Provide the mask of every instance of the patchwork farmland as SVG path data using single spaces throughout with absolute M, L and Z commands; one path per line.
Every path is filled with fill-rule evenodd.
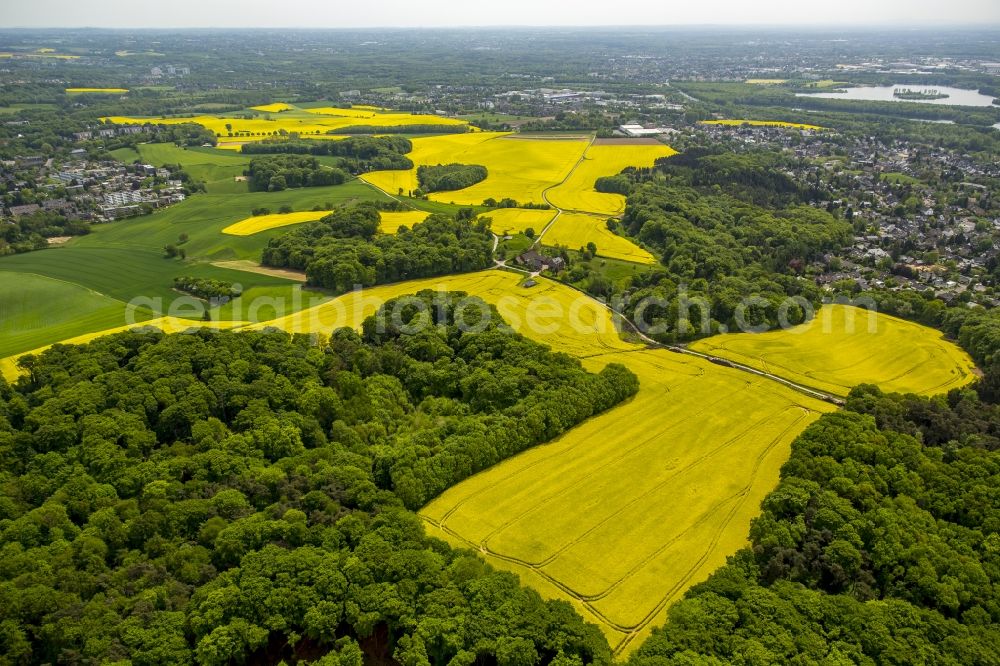
M 591 213 L 608 217 L 621 215 L 625 209 L 625 197 L 619 194 L 598 192 L 593 185 L 599 177 L 616 175 L 628 167 L 648 168 L 653 166 L 656 160 L 677 154 L 672 148 L 653 140 L 638 144 L 612 140 L 598 140 L 586 150 L 579 164 L 567 179 L 546 193 L 549 202 L 556 207 L 568 211 Z
M 153 123 L 166 125 L 186 123 L 195 123 L 214 133 L 218 139 L 220 149 L 239 150 L 243 143 L 263 140 L 270 137 L 285 136 L 292 133 L 309 138 L 343 138 L 334 136 L 339 132 L 362 126 L 379 127 L 401 127 L 421 125 L 450 126 L 465 132 L 469 124 L 462 120 L 431 115 L 389 112 L 369 107 L 346 109 L 328 107 L 322 108 L 301 109 L 284 103 L 276 103 L 252 108 L 257 114 L 250 117 L 243 116 L 205 115 L 157 118 L 151 117 L 110 116 L 103 119 L 107 123 L 125 125 Z
M 608 310 L 562 285 L 547 281 L 532 289 L 524 289 L 517 274 L 490 271 L 471 275 L 423 280 L 353 293 L 266 324 L 297 333 L 320 332 L 343 326 L 356 327 L 385 301 L 425 289 L 466 292 L 492 303 L 516 331 L 578 358 L 593 372 L 610 363 L 622 363 L 640 378 L 640 393 L 629 403 L 594 418 L 555 441 L 512 458 L 448 490 L 420 511 L 432 532 L 457 546 L 475 549 L 497 567 L 512 571 L 547 596 L 566 599 L 601 627 L 618 653 L 628 653 L 664 618 L 668 606 L 745 544 L 749 525 L 766 493 L 775 485 L 793 439 L 812 421 L 835 407 L 776 383 L 694 357 L 627 343 L 620 338 Z M 962 368 L 962 354 L 951 344 L 936 338 L 933 353 L 952 360 L 955 372 Z M 888 317 L 883 323 L 890 339 L 912 335 L 910 328 Z M 895 356 L 885 347 L 868 357 L 872 367 Z M 779 332 L 793 350 L 804 337 Z M 820 320 L 839 316 L 837 307 L 822 310 Z M 837 380 L 845 384 L 855 378 L 849 373 Z M 909 370 L 922 367 L 917 359 Z
M 173 280 L 182 276 L 240 285 L 243 294 L 200 315 L 182 316 L 145 306 L 135 314 L 137 322 L 173 333 L 200 326 L 327 335 L 339 327 L 357 328 L 387 300 L 425 290 L 464 292 L 492 304 L 513 330 L 576 359 L 592 373 L 619 363 L 639 377 L 639 392 L 627 402 L 595 416 L 555 440 L 504 461 L 448 489 L 419 511 L 428 532 L 455 546 L 474 550 L 497 568 L 513 572 L 546 597 L 565 600 L 601 629 L 618 657 L 630 654 L 667 616 L 667 608 L 744 546 L 761 501 L 775 486 L 793 440 L 813 421 L 836 407 L 805 391 L 726 365 L 728 360 L 833 396 L 845 396 L 857 384 L 874 383 L 888 390 L 934 395 L 971 383 L 976 369 L 969 356 L 928 328 L 878 314 L 869 332 L 866 313 L 840 306 L 823 307 L 812 322 L 786 331 L 716 336 L 689 345 L 707 358 L 637 343 L 635 334 L 620 335 L 620 315 L 565 283 L 500 267 L 459 275 L 406 281 L 348 293 L 314 290 L 301 299 L 304 271 L 261 268 L 261 249 L 292 227 L 321 219 L 340 208 L 367 201 L 379 205 L 381 235 L 421 223 L 432 213 L 488 218 L 496 238 L 523 235 L 526 246 L 586 251 L 630 271 L 651 270 L 660 258 L 607 223 L 625 212 L 625 196 L 596 190 L 595 181 L 630 167 L 648 168 L 676 151 L 656 141 L 596 141 L 590 136 L 478 131 L 459 119 L 395 112 L 373 107 L 301 107 L 281 102 L 250 107 L 255 114 L 166 118 L 110 117 L 112 123 L 197 123 L 217 134 L 221 149 L 155 143 L 119 148 L 112 154 L 121 161 L 179 165 L 205 185 L 206 192 L 147 217 L 103 225 L 59 248 L 4 259 L 0 272 L 17 282 L 0 283 L 0 369 L 10 381 L 19 375 L 18 360 L 58 342 L 81 343 L 122 329 L 126 302 L 137 293 L 166 301 L 177 296 Z M 462 132 L 412 138 L 412 169 L 369 171 L 341 185 L 250 193 L 242 179 L 250 157 L 237 152 L 243 143 L 294 133 L 302 138 L 338 140 L 332 132 L 360 127 L 404 127 L 426 124 L 459 127 Z M 420 196 L 417 168 L 447 163 L 483 165 L 487 178 L 468 187 Z M 817 125 L 733 120 L 704 122 L 727 126 L 748 124 L 819 130 Z M 283 304 L 248 315 L 242 306 L 258 298 Z M 165 259 L 162 249 L 179 244 L 186 252 L 182 260 Z

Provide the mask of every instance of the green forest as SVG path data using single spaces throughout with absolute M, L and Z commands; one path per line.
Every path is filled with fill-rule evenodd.
M 208 300 L 213 299 L 224 302 L 237 297 L 242 293 L 242 289 L 232 283 L 216 279 L 187 276 L 179 276 L 174 279 L 174 288 L 202 299 Z
M 456 218 L 435 214 L 410 229 L 403 228 L 393 235 L 379 232 L 379 213 L 374 207 L 362 205 L 333 213 L 320 221 L 297 226 L 293 231 L 269 241 L 262 254 L 262 265 L 305 270 L 309 284 L 342 293 L 358 286 L 371 286 L 405 280 L 479 270 L 492 265 L 492 237 L 484 221 L 472 221 L 472 209 L 463 209 Z
M 307 658 L 352 666 L 395 658 L 401 664 L 472 664 L 485 657 L 505 665 L 607 663 L 609 650 L 597 627 L 586 625 L 566 602 L 545 602 L 510 574 L 496 573 L 473 554 L 457 552 L 426 536 L 412 510 L 452 484 L 528 447 L 550 440 L 586 418 L 618 403 L 638 390 L 636 377 L 617 364 L 590 375 L 574 360 L 514 334 L 485 302 L 427 293 L 386 305 L 357 332 L 335 330 L 328 344 L 280 333 L 117 334 L 80 346 L 59 346 L 22 363 L 27 374 L 13 386 L 0 382 L 0 661 L 43 663 L 222 664 Z M 460 322 L 479 324 L 477 332 L 464 332 Z
M 48 239 L 52 237 L 85 235 L 90 232 L 91 227 L 88 222 L 80 220 L 71 220 L 59 213 L 40 210 L 34 213 L 18 217 L 6 224 L 0 225 L 0 256 L 48 248 Z
M 608 229 L 633 239 L 656 254 L 660 263 L 650 270 L 632 271 L 623 279 L 617 279 L 584 260 L 576 263 L 562 278 L 596 297 L 621 299 L 623 313 L 647 329 L 651 337 L 663 343 L 683 342 L 741 327 L 765 330 L 778 326 L 783 303 L 789 324 L 802 323 L 809 309 L 819 307 L 825 295 L 814 281 L 805 277 L 806 268 L 829 252 L 840 250 L 851 240 L 852 224 L 822 209 L 808 204 L 819 194 L 797 184 L 777 168 L 778 156 L 766 153 L 730 154 L 695 148 L 644 169 L 629 168 L 615 176 L 597 179 L 596 190 L 627 195 L 627 206 L 621 220 L 608 220 Z M 749 298 L 743 321 L 737 321 L 738 306 Z M 789 305 L 787 297 L 793 297 L 798 301 Z
M 428 193 L 443 191 L 450 191 L 463 189 L 486 179 L 488 175 L 486 167 L 479 165 L 472 165 L 454 163 L 445 165 L 420 165 L 417 170 L 417 178 L 422 191 Z
M 331 156 L 340 158 L 338 166 L 353 175 L 379 170 L 407 170 L 413 168 L 413 162 L 404 155 L 412 151 L 412 142 L 406 137 L 394 136 L 370 137 L 366 136 L 354 136 L 336 141 L 305 141 L 289 139 L 267 139 L 263 141 L 246 143 L 240 148 L 243 154 L 305 154 L 317 156 Z
M 270 155 L 252 159 L 246 173 L 250 191 L 281 191 L 288 188 L 315 187 L 341 184 L 347 180 L 348 174 L 343 170 L 321 164 L 315 157 L 300 155 Z

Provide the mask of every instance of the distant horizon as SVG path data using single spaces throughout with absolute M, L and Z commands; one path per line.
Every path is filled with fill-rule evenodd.
M 618 8 L 591 0 L 579 0 L 573 3 L 553 0 L 508 0 L 499 7 L 471 3 L 457 7 L 447 0 L 424 0 L 415 7 L 410 0 L 369 0 L 364 3 L 330 3 L 319 0 L 286 0 L 279 4 L 268 0 L 176 0 L 170 3 L 154 3 L 137 10 L 123 7 L 113 0 L 34 0 L 29 3 L 16 3 L 4 8 L 4 22 L 19 29 L 154 29 L 173 30 L 191 28 L 214 29 L 270 28 L 277 29 L 504 28 L 548 27 L 553 28 L 676 27 L 771 27 L 835 29 L 881 26 L 932 28 L 947 26 L 1000 26 L 1000 4 L 993 0 L 952 0 L 947 4 L 936 0 L 847 0 L 807 7 L 787 0 L 716 0 L 712 3 L 669 5 L 659 0 L 633 0 Z
M 61 31 L 102 30 L 122 32 L 131 31 L 202 31 L 206 30 L 241 31 L 287 30 L 317 32 L 345 32 L 369 30 L 495 30 L 550 29 L 631 30 L 688 29 L 723 30 L 805 30 L 822 31 L 847 30 L 868 31 L 891 30 L 909 31 L 940 30 L 1000 31 L 1000 20 L 994 23 L 942 23 L 938 22 L 916 23 L 811 23 L 793 24 L 771 23 L 743 23 L 737 24 L 719 23 L 633 24 L 535 24 L 425 25 L 413 26 L 391 25 L 327 26 L 320 27 L 299 25 L 254 25 L 232 26 L 217 25 L 131 26 L 96 25 L 28 25 L 0 26 L 0 32 L 51 30 Z

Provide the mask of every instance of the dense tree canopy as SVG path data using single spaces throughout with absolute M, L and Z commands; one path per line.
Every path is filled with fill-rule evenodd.
M 174 288 L 203 299 L 209 300 L 213 299 L 225 302 L 242 294 L 242 289 L 229 282 L 215 279 L 186 276 L 179 276 L 174 278 Z
M 320 164 L 316 157 L 296 155 L 273 155 L 251 159 L 247 173 L 250 191 L 279 191 L 290 188 L 335 185 L 341 184 L 347 180 L 348 175 L 344 170 Z
M 492 262 L 492 237 L 485 222 L 469 220 L 470 215 L 463 214 L 454 219 L 441 215 L 434 215 L 410 229 L 402 228 L 394 234 L 378 233 L 379 212 L 369 205 L 334 212 L 319 222 L 301 225 L 283 236 L 270 240 L 262 255 L 263 265 L 304 270 L 310 284 L 341 292 L 350 290 L 357 286 L 370 286 L 404 280 L 478 270 L 490 266 Z
M 544 602 L 509 574 L 495 573 L 473 554 L 457 552 L 426 536 L 411 510 L 468 475 L 559 433 L 636 392 L 638 380 L 620 365 L 589 375 L 578 362 L 516 335 L 482 301 L 428 293 L 386 306 L 365 324 L 362 336 L 348 328 L 334 332 L 328 345 L 282 333 L 117 334 L 80 346 L 58 346 L 21 362 L 27 374 L 12 386 L 0 380 L 0 658 L 3 662 L 129 662 L 135 664 L 216 664 L 324 658 L 323 664 L 361 664 L 363 652 L 377 662 L 393 657 L 401 664 L 582 664 L 609 660 L 608 645 L 596 627 L 584 624 L 566 602 Z
M 418 167 L 417 172 L 418 181 L 422 191 L 428 193 L 442 191 L 450 191 L 463 189 L 486 179 L 489 174 L 485 166 L 453 163 L 445 165 L 422 165 Z
M 339 167 L 354 175 L 376 170 L 407 170 L 413 168 L 413 162 L 404 155 L 412 150 L 412 143 L 407 137 L 393 136 L 374 137 L 362 136 L 333 141 L 318 141 L 279 139 L 268 139 L 264 141 L 245 143 L 240 151 L 247 154 L 304 154 L 324 156 L 332 156 L 340 158 Z
M 769 328 L 778 324 L 781 305 L 790 296 L 799 297 L 816 306 L 822 296 L 814 283 L 800 274 L 806 265 L 828 251 L 838 249 L 850 240 L 851 226 L 818 209 L 802 205 L 779 209 L 766 209 L 722 193 L 708 194 L 689 187 L 673 187 L 657 182 L 644 183 L 630 196 L 622 224 L 626 231 L 660 253 L 662 268 L 635 280 L 627 307 L 628 314 L 639 315 L 650 325 L 662 324 L 667 328 L 656 336 L 665 341 L 683 340 L 720 331 L 720 325 L 732 330 L 748 326 Z M 804 305 L 792 305 L 788 312 L 790 324 L 802 321 Z M 659 303 L 640 312 L 636 309 L 649 297 Z M 750 296 L 754 300 L 740 310 Z

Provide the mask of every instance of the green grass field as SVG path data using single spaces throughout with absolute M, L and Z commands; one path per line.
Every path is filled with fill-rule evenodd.
M 176 243 L 181 233 L 187 233 L 190 239 L 184 246 L 190 259 L 218 260 L 259 259 L 260 251 L 271 237 L 288 231 L 275 230 L 244 238 L 236 238 L 221 234 L 222 229 L 249 216 L 253 208 L 266 207 L 276 212 L 286 204 L 296 211 L 309 210 L 316 206 L 340 205 L 367 200 L 387 199 L 374 189 L 359 181 L 352 181 L 339 186 L 295 189 L 278 192 L 258 192 L 239 194 L 201 194 L 193 196 L 179 204 L 147 216 L 94 227 L 92 234 L 71 241 L 69 247 L 103 247 L 136 248 L 159 252 L 165 244 Z
M 136 297 L 161 298 L 166 304 L 180 294 L 172 290 L 174 277 L 187 275 L 197 277 L 210 278 L 244 284 L 252 280 L 254 285 L 264 287 L 291 286 L 291 282 L 278 278 L 215 267 L 208 263 L 183 261 L 164 258 L 162 253 L 149 250 L 112 247 L 92 247 L 79 246 L 60 248 L 12 256 L 0 260 L 0 273 L 27 272 L 73 284 L 124 304 Z
M 0 115 L 11 115 L 23 110 L 50 110 L 56 108 L 54 104 L 40 103 L 22 103 L 5 106 L 0 106 Z
M 968 355 L 955 345 L 944 340 L 940 332 L 908 321 L 847 306 L 837 305 L 823 307 L 811 322 L 785 331 L 774 331 L 758 334 L 743 333 L 716 336 L 693 343 L 690 349 L 735 361 L 835 395 L 845 396 L 855 386 L 862 383 L 878 384 L 885 391 L 926 394 L 942 393 L 974 381 L 974 363 Z
M 645 274 L 652 270 L 650 266 L 627 261 L 613 259 L 598 256 L 584 262 L 581 254 L 575 250 L 568 250 L 572 265 L 582 265 L 587 267 L 601 275 L 611 282 L 617 284 L 623 284 L 627 279 Z
M 144 217 L 95 226 L 91 234 L 74 239 L 62 247 L 0 258 L 0 278 L 12 292 L 3 298 L 4 309 L 15 312 L 14 298 L 25 273 L 56 281 L 67 294 L 82 295 L 80 308 L 44 305 L 52 296 L 46 291 L 34 297 L 35 284 L 19 302 L 20 313 L 3 332 L 2 358 L 58 341 L 123 325 L 125 304 L 137 297 L 159 299 L 165 309 L 182 295 L 172 290 L 174 277 L 185 275 L 218 279 L 244 286 L 243 298 L 211 311 L 215 319 L 252 320 L 270 319 L 310 305 L 319 294 L 302 294 L 297 281 L 217 267 L 210 262 L 226 260 L 258 260 L 267 240 L 288 230 L 277 229 L 243 238 L 222 235 L 221 229 L 248 216 L 253 207 L 266 206 L 276 210 L 286 204 L 297 210 L 308 210 L 315 206 L 340 205 L 354 201 L 384 199 L 380 193 L 360 181 L 334 187 L 295 189 L 277 193 L 199 194 L 179 204 Z M 163 246 L 178 243 L 182 233 L 190 239 L 181 245 L 187 253 L 187 261 L 164 258 Z M 198 317 L 197 310 L 186 308 L 171 313 L 181 317 Z M 161 157 L 171 157 L 170 151 L 161 151 Z M 22 330 L 17 321 L 32 326 Z M 95 308 L 94 298 L 103 304 Z
M 26 272 L 6 271 L 0 278 L 0 358 L 72 337 L 81 329 L 101 330 L 124 324 L 124 308 L 121 302 L 69 282 Z
M 117 160 L 127 164 L 131 164 L 142 159 L 137 150 L 131 147 L 125 147 L 110 151 L 110 154 Z

